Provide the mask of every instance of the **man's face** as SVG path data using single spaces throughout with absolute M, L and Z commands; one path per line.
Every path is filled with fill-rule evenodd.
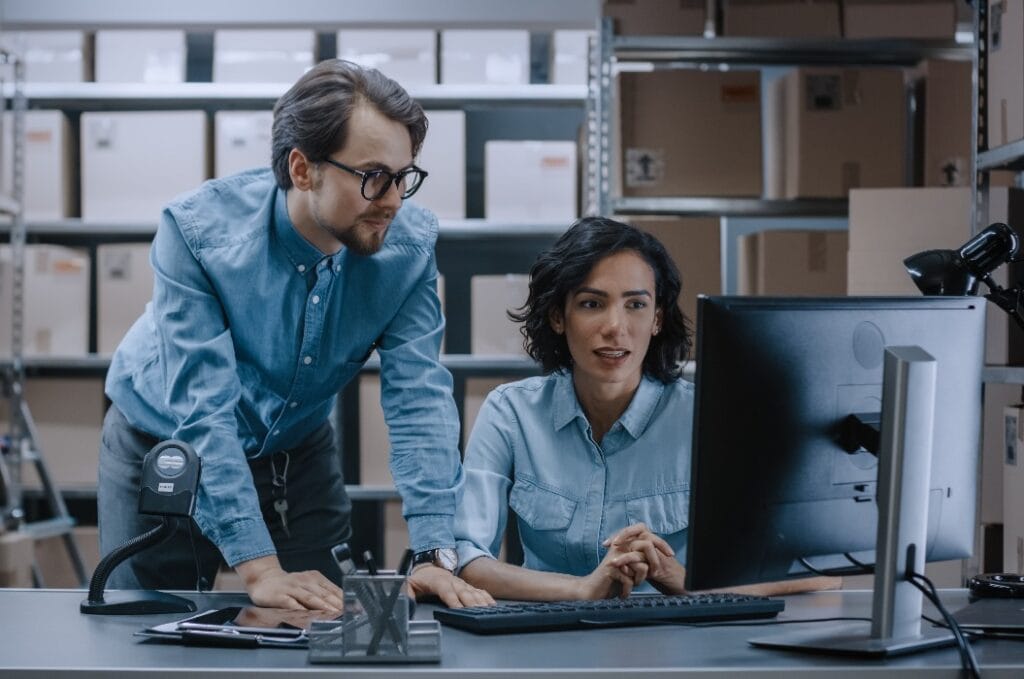
M 392 185 L 384 195 L 373 201 L 367 201 L 361 194 L 361 178 L 327 163 L 318 163 L 313 169 L 313 188 L 310 198 L 310 213 L 317 226 L 356 254 L 369 255 L 376 253 L 382 246 L 388 227 L 402 203 L 398 190 Z M 388 118 L 371 105 L 361 104 L 353 112 L 349 122 L 348 137 L 345 147 L 331 155 L 332 159 L 354 169 L 365 171 L 380 169 L 394 173 L 409 166 L 413 161 L 410 134 L 405 126 Z

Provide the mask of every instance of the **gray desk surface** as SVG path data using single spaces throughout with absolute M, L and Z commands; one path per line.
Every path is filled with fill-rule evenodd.
M 807 655 L 753 648 L 745 642 L 749 637 L 790 629 L 804 629 L 815 622 L 770 627 L 736 626 L 707 628 L 665 626 L 481 637 L 447 628 L 443 630 L 441 665 L 409 666 L 308 665 L 305 650 L 196 648 L 141 640 L 132 633 L 148 625 L 183 616 L 110 617 L 81 615 L 77 608 L 85 592 L 68 590 L 0 590 L 0 677 L 181 677 L 189 674 L 227 679 L 272 673 L 277 677 L 335 675 L 349 677 L 375 676 L 452 675 L 465 679 L 480 677 L 556 677 L 617 676 L 633 672 L 662 677 L 725 677 L 740 673 L 766 677 L 886 677 L 898 671 L 901 676 L 959 678 L 959 659 L 952 647 L 881 661 Z M 850 591 L 791 596 L 779 620 L 868 615 L 871 592 Z M 986 639 L 973 642 L 984 678 L 1024 677 L 1024 642 Z M 242 594 L 192 595 L 201 610 L 248 602 Z M 953 611 L 967 603 L 964 590 L 945 590 L 942 597 Z M 431 606 L 419 606 L 416 617 L 430 617 Z

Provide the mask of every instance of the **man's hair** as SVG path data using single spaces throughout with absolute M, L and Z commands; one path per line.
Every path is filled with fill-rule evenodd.
M 422 108 L 401 86 L 375 69 L 362 67 L 351 62 L 331 58 L 319 63 L 301 77 L 276 103 L 273 113 L 272 144 L 272 165 L 278 186 L 286 190 L 292 187 L 287 156 L 296 147 L 312 162 L 322 162 L 346 145 L 351 113 L 361 104 L 370 104 L 388 118 L 408 128 L 414 158 L 419 153 L 427 130 L 427 120 Z
M 688 357 L 692 342 L 687 320 L 678 305 L 682 284 L 678 270 L 663 246 L 656 238 L 632 226 L 602 217 L 588 217 L 577 221 L 548 249 L 540 254 L 531 270 L 528 299 L 518 313 L 508 312 L 509 318 L 522 324 L 521 331 L 527 353 L 541 364 L 545 373 L 572 368 L 572 360 L 566 337 L 554 331 L 550 321 L 554 313 L 564 317 L 566 301 L 579 288 L 599 261 L 620 251 L 633 251 L 651 266 L 655 281 L 655 305 L 662 310 L 661 332 L 652 337 L 643 364 L 645 373 L 665 383 L 675 380 L 680 376 L 679 362 Z

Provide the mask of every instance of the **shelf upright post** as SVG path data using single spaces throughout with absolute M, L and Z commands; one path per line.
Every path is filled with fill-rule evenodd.
M 2 520 L 8 527 L 22 531 L 35 539 L 58 536 L 62 538 L 77 580 L 84 585 L 86 579 L 84 565 L 72 532 L 74 522 L 58 489 L 53 482 L 40 450 L 36 428 L 24 395 L 25 371 L 23 348 L 25 251 L 26 247 L 26 226 L 24 216 L 25 137 L 25 117 L 27 102 L 24 90 L 24 61 L 10 52 L 0 52 L 1 63 L 13 67 L 12 126 L 12 193 L 9 209 L 11 218 L 10 247 L 12 277 L 11 290 L 11 368 L 3 377 L 10 402 L 10 427 L 6 459 L 0 459 L 0 467 L 3 471 L 2 480 L 6 499 Z M 21 473 L 23 461 L 33 462 L 52 514 L 51 520 L 26 522 Z M 33 566 L 33 576 L 37 586 L 43 586 L 43 580 L 39 566 L 37 562 Z
M 587 164 L 585 214 L 607 216 L 611 214 L 610 184 L 611 152 L 611 130 L 612 49 L 613 32 L 611 19 L 606 17 L 600 20 L 596 37 L 591 40 L 589 46 L 589 65 L 586 115 L 588 160 Z

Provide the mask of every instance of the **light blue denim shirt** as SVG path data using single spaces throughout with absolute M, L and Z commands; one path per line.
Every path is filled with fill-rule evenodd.
M 601 541 L 628 525 L 641 521 L 670 544 L 680 561 L 685 563 L 689 502 L 690 457 L 693 414 L 693 385 L 681 379 L 667 385 L 644 376 L 628 408 L 597 445 L 574 390 L 571 373 L 555 373 L 499 386 L 486 398 L 470 437 L 464 462 L 466 481 L 456 520 L 456 536 L 460 567 L 479 557 L 497 557 L 510 509 L 516 513 L 527 569 L 583 576 L 595 570 L 606 553 Z
M 428 211 L 406 202 L 393 220 L 380 252 L 362 257 L 345 249 L 326 257 L 299 234 L 288 217 L 285 192 L 277 188 L 272 172 L 264 168 L 208 182 L 165 207 L 150 253 L 155 277 L 153 299 L 113 355 L 105 392 L 133 426 L 160 438 L 177 438 L 192 444 L 204 462 L 195 518 L 203 533 L 220 548 L 229 566 L 276 552 L 263 520 L 246 459 L 295 446 L 328 417 L 340 388 L 354 377 L 375 348 L 381 358 L 382 402 L 392 446 L 391 471 L 403 499 L 413 550 L 454 545 L 452 523 L 462 479 L 458 449 L 459 423 L 452 395 L 452 378 L 438 358 L 444 324 L 436 289 L 436 218 Z

